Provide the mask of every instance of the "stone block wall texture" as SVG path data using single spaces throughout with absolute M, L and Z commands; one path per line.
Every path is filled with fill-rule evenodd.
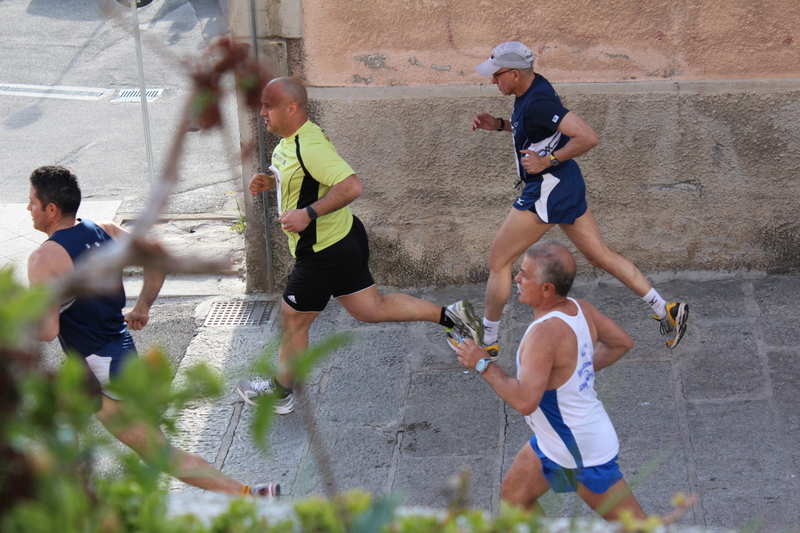
M 535 68 L 554 83 L 566 106 L 586 120 L 600 136 L 601 145 L 577 159 L 586 177 L 589 204 L 609 246 L 635 262 L 645 273 L 686 270 L 797 270 L 800 260 L 800 3 L 792 0 L 763 3 L 742 0 L 650 1 L 646 0 L 509 2 L 430 0 L 355 0 L 344 3 L 302 0 L 302 35 L 287 35 L 287 71 L 309 85 L 316 120 L 364 182 L 364 193 L 352 206 L 368 227 L 371 241 L 373 274 L 378 282 L 402 287 L 485 281 L 490 242 L 516 196 L 511 134 L 469 130 L 472 117 L 480 110 L 509 118 L 513 102 L 473 70 L 504 40 L 523 40 L 537 55 Z M 273 233 L 280 288 L 291 265 L 282 237 Z M 567 241 L 556 227 L 547 237 Z M 597 273 L 581 260 L 580 273 Z M 261 37 L 275 39 L 274 28 Z
M 558 86 L 566 106 L 583 117 L 598 133 L 602 143 L 579 160 L 586 179 L 588 203 L 609 246 L 634 261 L 645 272 L 688 270 L 793 269 L 800 263 L 800 211 L 800 90 L 730 92 L 702 83 L 685 92 L 654 86 L 639 94 L 621 94 L 613 83 L 587 94 L 585 85 Z M 364 182 L 364 193 L 352 206 L 370 230 L 377 275 L 384 283 L 403 285 L 481 281 L 486 277 L 486 259 L 491 240 L 515 198 L 515 173 L 510 134 L 470 130 L 470 120 L 477 110 L 510 116 L 510 99 L 503 97 L 465 97 L 427 96 L 393 98 L 377 93 L 374 98 L 325 99 L 319 123 Z M 547 237 L 568 242 L 556 228 Z M 583 274 L 591 268 L 581 261 Z

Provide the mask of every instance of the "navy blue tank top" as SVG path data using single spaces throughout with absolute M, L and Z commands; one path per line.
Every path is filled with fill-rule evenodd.
M 535 152 L 542 156 L 547 156 L 563 146 L 569 141 L 569 137 L 560 133 L 557 129 L 564 117 L 569 111 L 565 108 L 555 90 L 547 79 L 537 73 L 534 79 L 527 91 L 522 96 L 515 98 L 511 122 L 516 154 L 519 179 L 526 183 L 537 179 L 541 181 L 543 173 L 551 172 L 569 164 L 575 164 L 571 160 L 561 163 L 554 168 L 550 167 L 541 173 L 535 174 L 528 174 L 520 163 L 522 156 L 520 150 L 527 149 Z
M 60 315 L 60 326 L 59 339 L 65 351 L 73 351 L 85 357 L 95 354 L 128 330 L 122 312 L 126 302 L 123 284 L 120 277 L 119 290 L 111 295 L 103 296 L 81 297 L 62 304 Z M 49 240 L 61 245 L 69 254 L 75 265 L 83 253 L 113 239 L 101 227 L 88 220 L 82 220 L 73 227 L 56 231 Z

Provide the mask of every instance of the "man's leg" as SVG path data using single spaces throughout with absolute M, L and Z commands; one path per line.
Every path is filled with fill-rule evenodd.
M 308 347 L 308 336 L 310 327 L 320 312 L 301 312 L 295 310 L 282 299 L 281 306 L 282 334 L 278 357 L 278 369 L 275 376 L 265 378 L 261 377 L 239 380 L 236 387 L 237 392 L 248 405 L 255 405 L 259 397 L 265 395 L 274 395 L 275 401 L 273 408 L 275 413 L 283 415 L 291 413 L 294 409 L 293 398 L 293 388 L 295 380 L 293 361 L 297 355 L 306 351 Z
M 514 263 L 528 248 L 541 239 L 544 235 L 553 225 L 542 222 L 537 215 L 530 211 L 522 211 L 512 208 L 495 236 L 490 249 L 488 264 L 490 270 L 485 293 L 485 317 L 489 320 L 495 322 L 500 321 L 505 304 L 511 295 L 512 281 L 512 268 Z
M 190 485 L 206 490 L 240 495 L 243 485 L 217 470 L 202 458 L 194 454 L 172 447 L 159 427 L 149 428 L 143 423 L 125 425 L 119 420 L 120 406 L 118 402 L 104 396 L 101 410 L 97 414 L 97 418 L 110 433 L 121 442 L 136 452 L 146 462 L 152 459 L 158 447 L 169 447 L 174 475 L 180 480 Z
M 400 293 L 393 293 L 381 295 L 374 285 L 355 293 L 339 297 L 338 300 L 351 316 L 357 320 L 368 323 L 385 322 L 425 321 L 439 324 L 443 306 Z
M 621 479 L 608 489 L 605 493 L 599 494 L 592 492 L 583 485 L 579 483 L 577 487 L 577 493 L 588 505 L 605 519 L 609 521 L 614 521 L 619 520 L 621 512 L 628 509 L 634 518 L 644 521 L 647 517 L 624 479 Z
M 454 303 L 446 307 L 401 293 L 380 294 L 374 285 L 362 290 L 336 298 L 356 320 L 369 323 L 386 322 L 426 321 L 447 327 L 446 338 L 452 348 L 464 339 L 469 338 L 480 344 L 483 339 L 483 329 L 480 318 L 476 317 L 471 304 L 465 300 Z
M 634 264 L 623 256 L 610 250 L 604 243 L 598 226 L 591 212 L 587 209 L 586 213 L 577 219 L 572 225 L 560 224 L 562 230 L 584 256 L 591 265 L 600 268 L 609 273 L 642 298 L 650 305 L 660 323 L 660 331 L 662 335 L 674 334 L 672 339 L 667 340 L 666 346 L 671 349 L 676 347 L 685 334 L 688 317 L 688 303 L 668 302 L 663 299 Z
M 621 255 L 609 249 L 603 241 L 600 230 L 592 213 L 587 209 L 586 213 L 575 220 L 574 224 L 561 224 L 560 228 L 591 265 L 601 269 L 613 276 L 642 298 L 653 288 L 637 267 L 630 261 Z
M 529 442 L 526 442 L 516 456 L 501 485 L 501 498 L 508 503 L 529 510 L 535 510 L 544 516 L 543 510 L 537 500 L 551 488 L 542 471 L 542 464 L 536 453 Z
M 279 367 L 276 378 L 281 386 L 290 389 L 294 383 L 294 374 L 292 370 L 292 361 L 297 355 L 308 349 L 308 337 L 310 326 L 320 313 L 316 312 L 299 312 L 291 308 L 286 302 L 282 301 L 281 311 L 282 329 L 281 345 L 279 351 Z

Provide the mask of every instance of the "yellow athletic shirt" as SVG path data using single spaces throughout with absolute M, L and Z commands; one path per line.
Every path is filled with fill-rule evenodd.
M 288 137 L 283 138 L 273 151 L 271 169 L 277 180 L 278 205 L 281 214 L 290 209 L 303 209 L 325 195 L 335 185 L 355 173 L 349 165 L 340 157 L 332 144 L 320 127 L 310 121 L 306 121 L 295 133 Z M 320 216 L 299 234 L 285 231 L 289 239 L 289 247 L 293 257 L 309 257 L 311 253 L 320 251 L 344 238 L 352 228 L 353 218 L 349 205 L 331 213 Z

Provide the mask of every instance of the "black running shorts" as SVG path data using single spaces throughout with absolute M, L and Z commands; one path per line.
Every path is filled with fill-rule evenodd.
M 306 258 L 298 258 L 290 275 L 283 293 L 283 300 L 294 310 L 300 312 L 321 312 L 326 306 L 332 295 L 336 298 L 356 293 L 375 284 L 368 267 L 369 251 L 368 241 L 365 228 L 358 218 L 353 216 L 353 225 L 348 235 L 336 243 Z

